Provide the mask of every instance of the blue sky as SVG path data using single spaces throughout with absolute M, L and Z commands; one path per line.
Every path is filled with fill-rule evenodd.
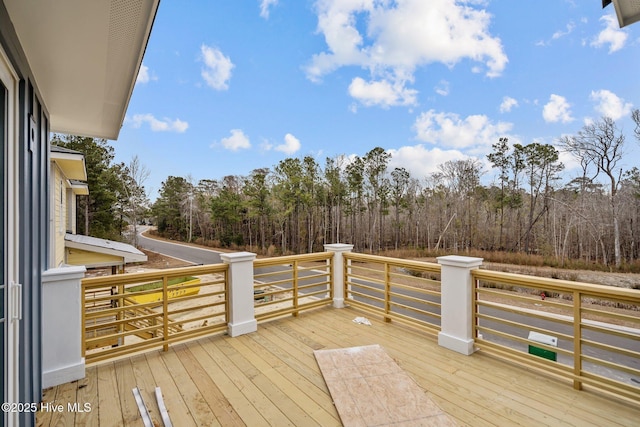
M 219 179 L 227 175 L 249 175 L 254 168 L 273 167 L 283 158 L 311 155 L 323 166 L 326 157 L 362 155 L 378 145 L 392 153 L 391 167 L 406 167 L 416 179 L 429 175 L 446 161 L 474 157 L 485 162 L 492 145 L 502 136 L 523 144 L 534 142 L 554 144 L 561 135 L 574 134 L 587 122 L 605 115 L 613 118 L 627 137 L 624 169 L 639 165 L 640 146 L 634 138 L 630 110 L 640 107 L 640 23 L 620 30 L 612 4 L 603 11 L 600 1 L 558 0 L 517 1 L 509 0 L 211 0 L 204 2 L 161 2 L 119 139 L 111 142 L 116 151 L 116 160 L 128 163 L 135 154 L 150 171 L 146 186 L 153 201 L 167 175 L 191 177 L 195 185 L 200 179 Z M 567 180 L 578 174 L 571 159 L 563 155 Z M 495 175 L 487 163 L 484 179 L 490 181 Z

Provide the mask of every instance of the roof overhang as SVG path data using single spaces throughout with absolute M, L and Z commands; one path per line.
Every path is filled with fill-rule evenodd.
M 50 116 L 51 131 L 55 132 L 111 139 L 117 139 L 135 83 L 158 6 L 160 0 L 58 0 L 52 1 L 30 0 L 3 0 Z
M 115 256 L 123 258 L 124 263 L 139 262 L 143 262 L 147 261 L 147 256 L 142 252 L 130 245 L 120 242 L 97 238 L 89 236 L 71 234 L 67 233 L 65 236 L 65 247 L 72 248 L 107 255 Z
M 51 156 L 51 160 L 55 162 L 60 168 L 67 179 L 74 180 L 87 181 L 87 176 L 84 156 L 82 153 L 74 154 L 76 153 L 58 152 L 52 150 L 50 154 Z
M 86 183 L 75 180 L 69 180 L 69 183 L 70 187 L 75 195 L 89 195 L 89 191 L 88 184 Z
M 603 8 L 609 4 L 613 2 L 617 17 L 621 28 L 640 21 L 640 1 L 636 0 L 602 0 Z

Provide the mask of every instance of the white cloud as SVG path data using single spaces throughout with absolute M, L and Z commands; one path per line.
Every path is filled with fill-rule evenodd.
M 301 144 L 298 138 L 291 134 L 287 133 L 284 138 L 284 142 L 278 145 L 274 145 L 273 143 L 266 139 L 261 143 L 261 148 L 266 151 L 275 150 L 286 154 L 291 155 L 299 151 L 301 147 Z
M 270 11 L 270 7 L 275 6 L 278 4 L 278 0 L 259 0 L 260 2 L 260 16 L 265 19 L 269 18 Z
M 147 83 L 149 82 L 151 78 L 149 72 L 149 68 L 142 63 L 137 76 L 136 80 L 136 84 L 141 83 Z
M 204 63 L 204 66 L 201 71 L 201 75 L 209 87 L 218 90 L 224 90 L 228 89 L 228 83 L 231 77 L 231 70 L 235 67 L 228 56 L 227 58 L 219 49 L 207 46 L 203 44 L 201 47 L 201 59 Z
M 301 146 L 300 142 L 293 134 L 287 133 L 284 138 L 284 143 L 274 147 L 274 150 L 282 152 L 286 154 L 291 155 L 295 153 L 300 150 Z
M 570 105 L 567 101 L 565 97 L 556 94 L 552 94 L 548 103 L 543 108 L 543 117 L 546 122 L 558 122 L 567 123 L 573 121 L 574 119 L 571 115 Z
M 450 87 L 449 82 L 445 80 L 441 80 L 437 86 L 434 89 L 436 93 L 442 96 L 448 96 L 450 91 Z
M 391 149 L 387 151 L 392 155 L 389 165 L 390 169 L 402 167 L 409 171 L 412 176 L 420 179 L 428 176 L 433 173 L 439 171 L 438 166 L 451 160 L 462 160 L 470 157 L 457 150 L 445 150 L 435 147 L 431 149 L 426 148 L 421 144 L 413 146 L 404 146 L 398 149 Z
M 410 98 L 415 96 L 415 91 L 404 88 L 408 83 L 412 83 L 414 72 L 417 67 L 437 62 L 452 66 L 465 59 L 480 63 L 486 75 L 492 77 L 500 75 L 508 61 L 500 39 L 489 34 L 490 14 L 478 7 L 485 6 L 484 2 L 457 2 L 453 0 L 406 0 L 402 1 L 374 0 L 317 0 L 315 4 L 318 17 L 318 32 L 324 36 L 328 51 L 315 54 L 305 69 L 308 78 L 313 81 L 320 81 L 322 77 L 343 66 L 356 66 L 369 70 L 371 82 L 394 89 L 395 94 L 412 94 Z M 403 96 L 379 97 L 397 102 Z M 371 102 L 370 105 L 386 105 L 379 102 Z M 398 102 L 403 106 L 407 102 Z M 359 78 L 361 84 L 365 79 Z
M 566 25 L 566 31 L 560 31 L 562 30 L 557 31 L 552 35 L 552 39 L 555 40 L 565 36 L 571 34 L 575 28 L 575 23 L 571 22 Z
M 185 132 L 190 127 L 188 123 L 179 119 L 172 120 L 168 118 L 161 120 L 156 118 L 151 114 L 135 114 L 130 122 L 134 128 L 140 128 L 143 123 L 147 123 L 152 131 L 171 131 L 181 133 Z
M 241 149 L 247 149 L 251 148 L 250 139 L 245 135 L 243 131 L 239 129 L 231 129 L 231 136 L 222 139 L 220 143 L 225 149 L 232 151 L 237 151 Z
M 559 146 L 555 146 L 559 153 L 559 161 L 563 164 L 565 168 L 565 172 L 577 171 L 581 171 L 582 166 L 580 162 L 576 156 Z
M 439 146 L 451 147 L 456 149 L 489 147 L 513 128 L 512 124 L 507 122 L 492 123 L 486 115 L 471 115 L 461 120 L 458 114 L 442 112 L 438 113 L 432 110 L 419 115 L 414 124 L 417 139 Z
M 625 101 L 609 90 L 591 91 L 590 99 L 598 103 L 595 107 L 595 110 L 599 112 L 603 116 L 607 116 L 614 120 L 618 120 L 622 117 L 630 114 L 633 104 Z
M 416 90 L 405 88 L 403 82 L 396 82 L 392 83 L 386 80 L 373 81 L 367 82 L 359 77 L 353 79 L 348 89 L 350 95 L 366 106 L 371 106 L 378 105 L 384 108 L 391 106 L 404 105 L 416 105 Z
M 604 15 L 599 19 L 605 23 L 605 27 L 591 42 L 591 46 L 599 48 L 608 45 L 610 54 L 623 48 L 628 37 L 627 33 L 619 28 L 619 25 L 617 19 L 614 15 Z
M 500 105 L 499 109 L 501 113 L 510 112 L 513 108 L 518 106 L 518 101 L 515 99 L 511 97 L 507 96 L 504 96 L 502 102 Z

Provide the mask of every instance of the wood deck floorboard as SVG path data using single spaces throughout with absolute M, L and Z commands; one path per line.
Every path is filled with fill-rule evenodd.
M 100 412 L 96 409 L 99 407 L 98 392 L 98 383 L 97 366 L 91 366 L 86 369 L 86 377 L 78 382 L 77 399 L 77 403 L 82 403 L 84 408 L 84 404 L 88 404 L 88 411 L 76 414 L 75 424 L 79 426 L 93 426 L 99 423 L 98 417 Z
M 37 426 L 71 425 L 104 426 L 143 425 L 131 389 L 137 386 L 141 391 L 154 421 L 161 425 L 154 393 L 156 386 L 161 387 L 165 403 L 174 425 L 185 426 L 245 425 L 250 426 L 323 426 L 340 425 L 340 420 L 313 354 L 316 350 L 379 344 L 416 382 L 441 409 L 461 425 L 476 426 L 520 425 L 525 426 L 636 426 L 640 415 L 640 407 L 593 392 L 573 390 L 571 384 L 527 370 L 479 352 L 471 356 L 464 356 L 438 346 L 434 336 L 395 322 L 386 323 L 379 317 L 364 314 L 372 321 L 372 326 L 355 324 L 351 321 L 364 313 L 351 308 L 341 309 L 323 308 L 299 314 L 298 318 L 286 317 L 258 324 L 258 332 L 234 338 L 221 334 L 173 346 L 166 353 L 158 350 L 88 367 L 86 379 L 44 390 L 42 402 L 54 404 L 90 403 L 93 411 L 86 413 L 61 413 L 41 412 L 37 414 Z
M 331 415 L 322 408 L 319 403 L 305 393 L 307 384 L 297 384 L 301 377 L 289 369 L 289 377 L 282 374 L 280 369 L 281 361 L 258 348 L 250 337 L 245 340 L 229 340 L 230 344 L 239 352 L 245 356 L 248 362 L 254 365 L 266 381 L 276 385 L 281 391 L 281 397 L 273 402 L 279 406 L 283 404 L 282 409 L 295 425 L 308 426 L 313 425 L 326 426 L 331 425 Z M 337 420 L 333 418 L 333 426 Z
M 161 421 L 162 419 L 155 395 L 155 387 L 156 387 L 153 375 L 146 359 L 144 355 L 138 355 L 131 358 L 135 382 L 136 386 L 137 386 L 145 404 L 148 409 L 149 414 L 154 425 L 161 425 Z
M 218 368 L 205 353 L 196 351 L 194 355 L 194 350 L 199 348 L 198 344 L 193 342 L 188 344 L 183 344 L 176 346 L 176 353 L 178 357 L 202 396 L 215 415 L 220 424 L 225 427 L 241 426 L 245 424 L 234 407 L 228 400 L 216 384 L 208 373 L 218 369 Z
M 212 377 L 219 385 L 231 403 L 235 406 L 237 401 L 247 402 L 252 405 L 260 418 L 254 416 L 255 425 L 266 425 L 293 426 L 289 419 L 269 399 L 260 388 L 255 385 L 242 371 L 215 346 L 215 340 L 204 340 L 200 342 L 202 348 L 215 363 L 219 368 L 215 371 L 210 373 Z M 244 416 L 242 411 L 239 411 L 243 417 L 243 420 L 250 418 Z
M 99 426 L 114 427 L 124 425 L 122 408 L 121 406 L 116 377 L 115 367 L 115 363 L 101 365 L 97 367 L 98 383 L 98 406 Z
M 163 361 L 160 353 L 154 351 L 144 355 L 151 372 L 153 380 L 156 386 L 160 388 L 163 393 L 163 399 L 166 407 L 171 419 L 176 426 L 197 427 L 196 421 L 191 412 L 181 393 L 177 392 L 178 388 L 175 382 L 174 377 L 166 374 L 166 366 Z
M 120 359 L 115 363 L 115 367 L 117 386 L 117 390 L 122 410 L 123 424 L 125 427 L 130 426 L 137 426 L 141 425 L 141 419 L 140 412 L 138 407 L 132 390 L 137 386 L 133 371 L 132 358 Z
M 199 426 L 221 426 L 221 425 L 214 413 L 191 378 L 188 372 L 181 362 L 174 348 L 170 348 L 166 353 L 158 353 L 166 368 L 153 375 L 163 375 L 173 377 L 176 386 L 175 390 L 162 388 L 164 394 L 178 392 L 188 407 L 196 425 Z M 174 409 L 172 408 L 167 408 L 170 413 L 170 417 Z
M 320 385 L 320 383 L 311 381 L 298 370 L 299 364 L 291 359 L 286 353 L 273 349 L 269 342 L 260 338 L 260 336 L 256 334 L 249 343 L 255 343 L 247 346 L 252 350 L 264 357 L 266 363 L 271 364 L 282 376 L 282 378 L 286 378 L 296 386 L 303 393 L 311 399 L 319 404 L 325 404 L 327 392 L 326 384 Z M 329 417 L 335 419 L 328 421 L 333 422 L 339 419 L 336 413 L 328 408 L 320 407 L 326 411 Z

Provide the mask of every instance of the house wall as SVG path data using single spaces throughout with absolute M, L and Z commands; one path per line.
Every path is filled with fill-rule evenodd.
M 17 115 L 18 119 L 17 140 L 18 160 L 18 177 L 19 195 L 17 203 L 19 221 L 18 230 L 18 253 L 10 255 L 17 258 L 18 278 L 22 286 L 22 317 L 19 328 L 20 338 L 18 348 L 18 402 L 40 402 L 42 398 L 42 348 L 41 344 L 42 302 L 41 293 L 42 273 L 47 268 L 49 245 L 48 222 L 47 218 L 49 210 L 47 194 L 49 163 L 48 137 L 49 133 L 48 113 L 35 84 L 33 76 L 13 26 L 3 2 L 0 2 L 0 45 L 7 56 L 19 78 Z M 23 412 L 19 416 L 19 425 L 34 425 L 34 413 Z M 5 361 L 7 349 L 3 354 L 3 366 Z M 10 175 L 8 179 L 16 179 Z
M 50 168 L 52 168 L 50 182 L 51 191 L 50 192 L 50 202 L 53 209 L 53 214 L 50 221 L 51 243 L 51 258 L 50 267 L 54 268 L 62 265 L 65 261 L 65 245 L 64 238 L 66 226 L 67 210 L 67 199 L 65 179 L 59 167 L 53 161 Z
M 66 263 L 70 265 L 81 265 L 89 267 L 109 266 L 120 263 L 124 265 L 124 261 L 123 257 L 113 256 L 115 255 L 102 254 L 95 252 L 91 252 L 74 248 L 66 248 Z

